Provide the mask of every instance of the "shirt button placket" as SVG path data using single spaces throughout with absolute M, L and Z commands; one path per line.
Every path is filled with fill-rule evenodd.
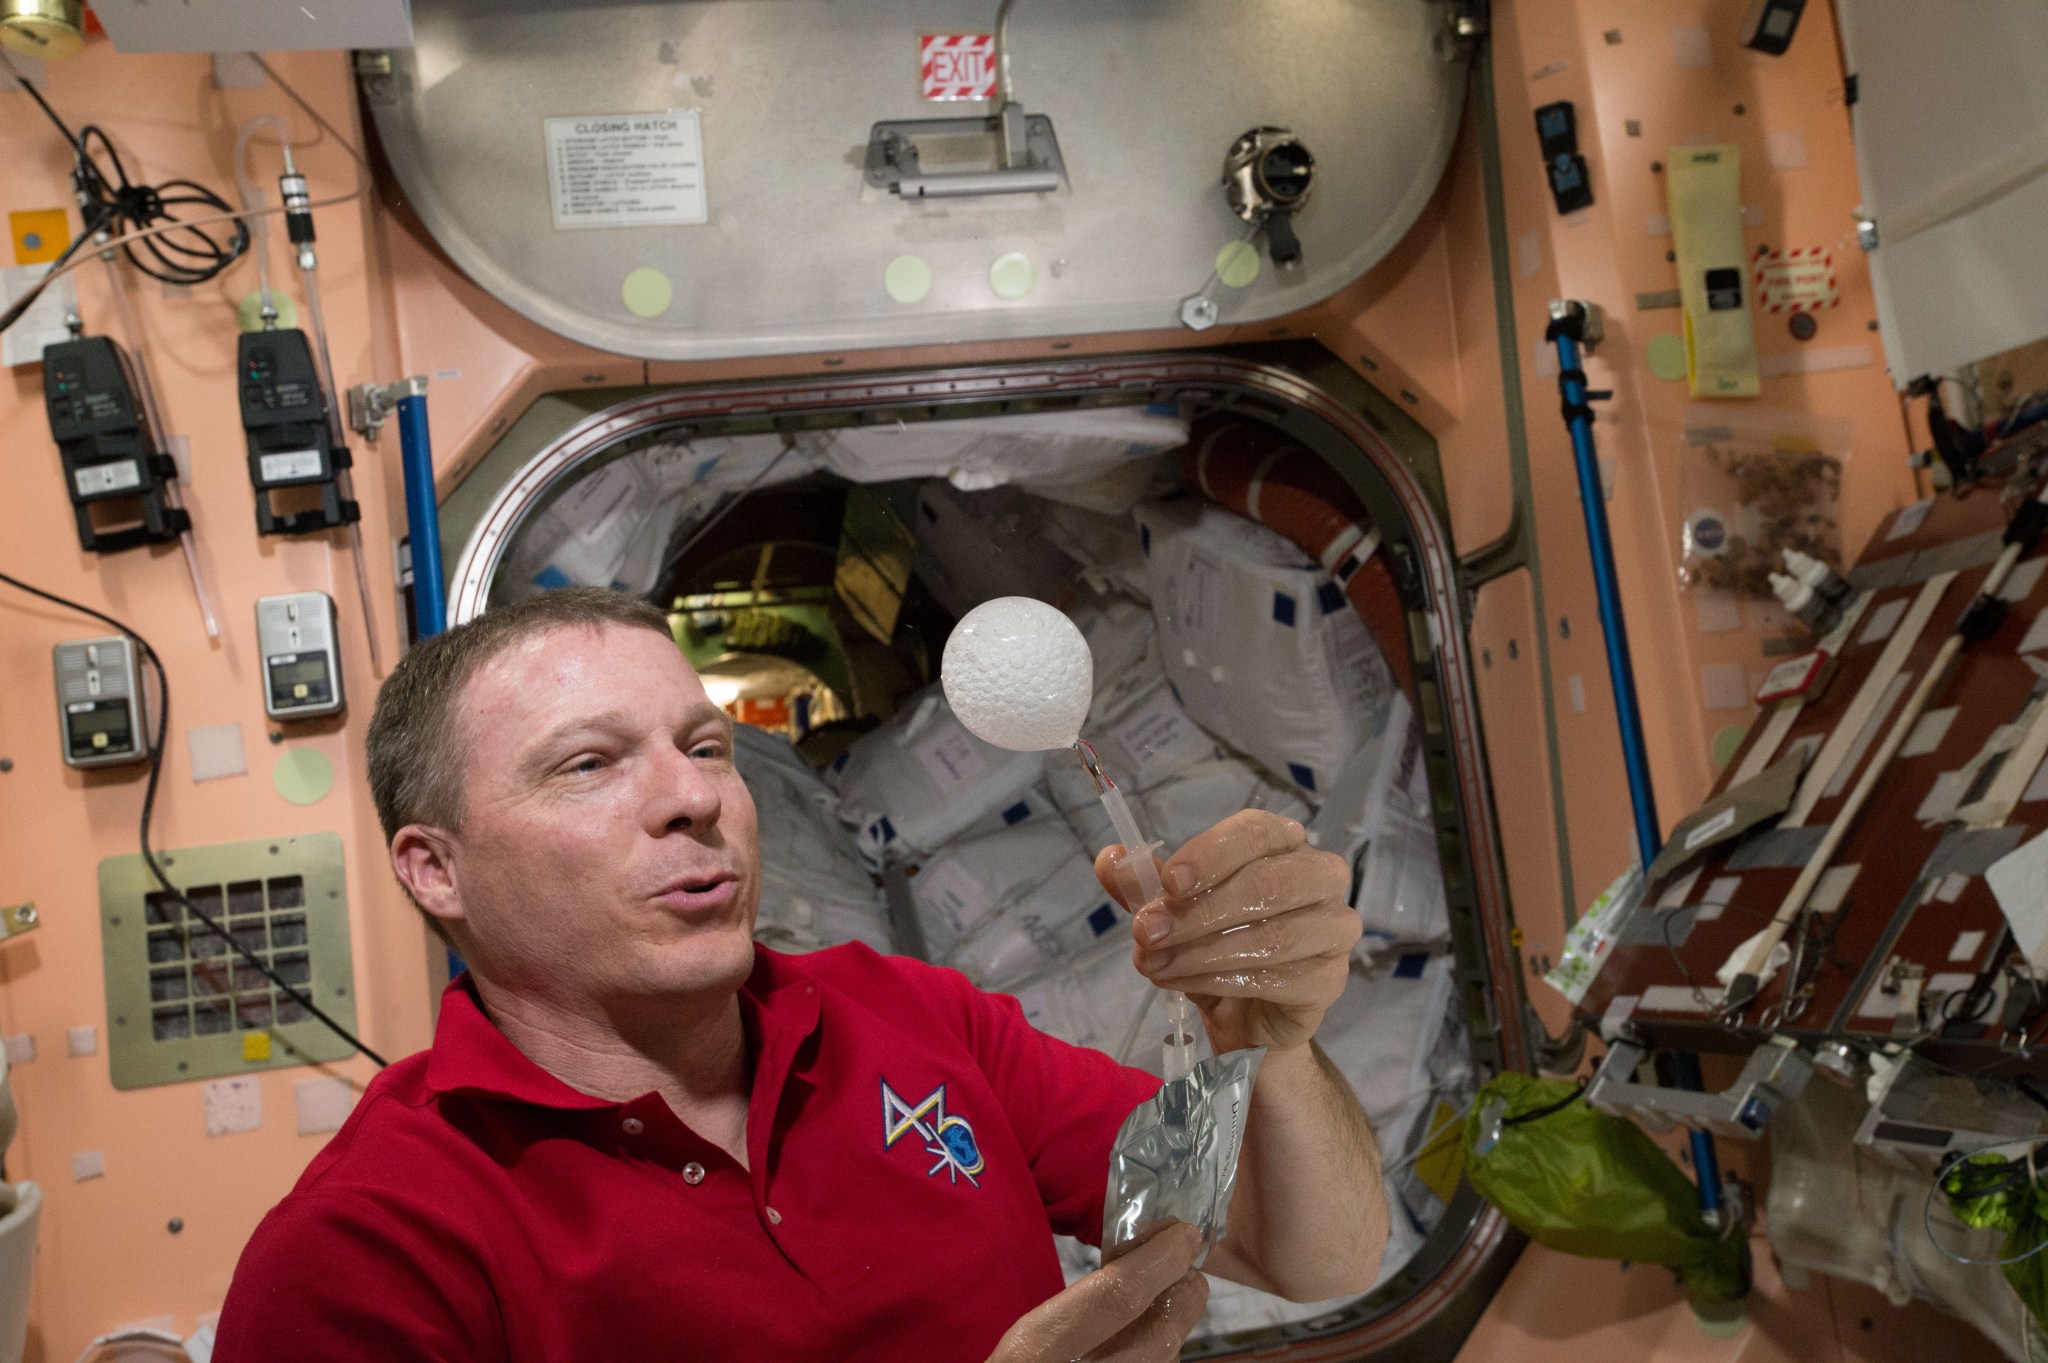
M 637 1136 L 643 1133 L 645 1129 L 645 1124 L 640 1118 L 628 1116 L 621 1121 L 621 1131 L 628 1136 Z
M 701 1163 L 692 1161 L 685 1164 L 681 1171 L 681 1175 L 686 1184 L 693 1186 L 701 1184 L 706 1176 L 706 1170 Z

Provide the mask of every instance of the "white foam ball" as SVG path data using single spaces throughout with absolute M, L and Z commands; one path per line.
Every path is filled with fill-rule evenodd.
M 992 745 L 1014 751 L 1051 750 L 1074 744 L 1092 699 L 1093 666 L 1089 645 L 1078 627 L 1058 609 L 1029 597 L 1003 597 L 980 604 L 959 621 L 946 644 L 942 660 L 942 685 L 954 714 L 972 733 Z

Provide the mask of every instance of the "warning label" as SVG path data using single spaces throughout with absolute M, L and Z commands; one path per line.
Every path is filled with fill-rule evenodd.
M 708 220 L 699 113 L 692 110 L 650 114 L 598 115 L 552 118 L 544 120 L 553 222 L 556 229 L 573 229 L 702 224 Z
M 920 48 L 922 91 L 923 99 L 935 101 L 994 100 L 997 84 L 993 34 L 926 34 L 921 36 Z
M 1835 305 L 1839 300 L 1837 277 L 1831 253 L 1825 246 L 1769 252 L 1758 257 L 1754 269 L 1755 290 L 1758 307 L 1766 313 L 1812 312 Z

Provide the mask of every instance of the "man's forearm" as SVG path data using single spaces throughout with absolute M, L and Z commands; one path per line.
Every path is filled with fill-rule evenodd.
M 1311 1045 L 1268 1054 L 1255 1085 L 1226 1237 L 1206 1265 L 1211 1272 L 1299 1301 L 1314 1301 L 1367 1290 L 1377 1275 L 1389 1225 L 1378 1150 L 1365 1114 L 1351 1090 L 1320 1050 Z

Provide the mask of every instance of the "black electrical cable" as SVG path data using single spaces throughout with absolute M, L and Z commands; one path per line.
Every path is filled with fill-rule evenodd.
M 168 896 L 310 1014 L 381 1068 L 389 1063 L 271 967 L 173 885 L 159 865 L 150 844 L 150 827 L 161 773 L 165 739 L 169 727 L 170 703 L 167 672 L 158 654 L 137 631 L 108 615 L 0 572 L 0 583 L 100 622 L 130 639 L 156 674 L 159 695 L 158 722 L 148 753 L 148 768 L 139 828 L 140 851 L 146 867 Z
M 29 94 L 71 148 L 74 160 L 72 178 L 86 225 L 80 240 L 119 229 L 139 231 L 161 223 L 178 224 L 181 209 L 195 206 L 231 215 L 235 208 L 218 195 L 193 181 L 178 178 L 153 185 L 134 182 L 105 132 L 96 125 L 86 125 L 74 133 L 31 81 L 9 66 L 15 81 Z M 236 217 L 224 238 L 210 227 L 197 225 L 142 239 L 139 244 L 150 258 L 146 262 L 133 243 L 120 247 L 129 261 L 145 274 L 171 285 L 192 285 L 214 279 L 247 251 L 251 238 L 246 223 Z

